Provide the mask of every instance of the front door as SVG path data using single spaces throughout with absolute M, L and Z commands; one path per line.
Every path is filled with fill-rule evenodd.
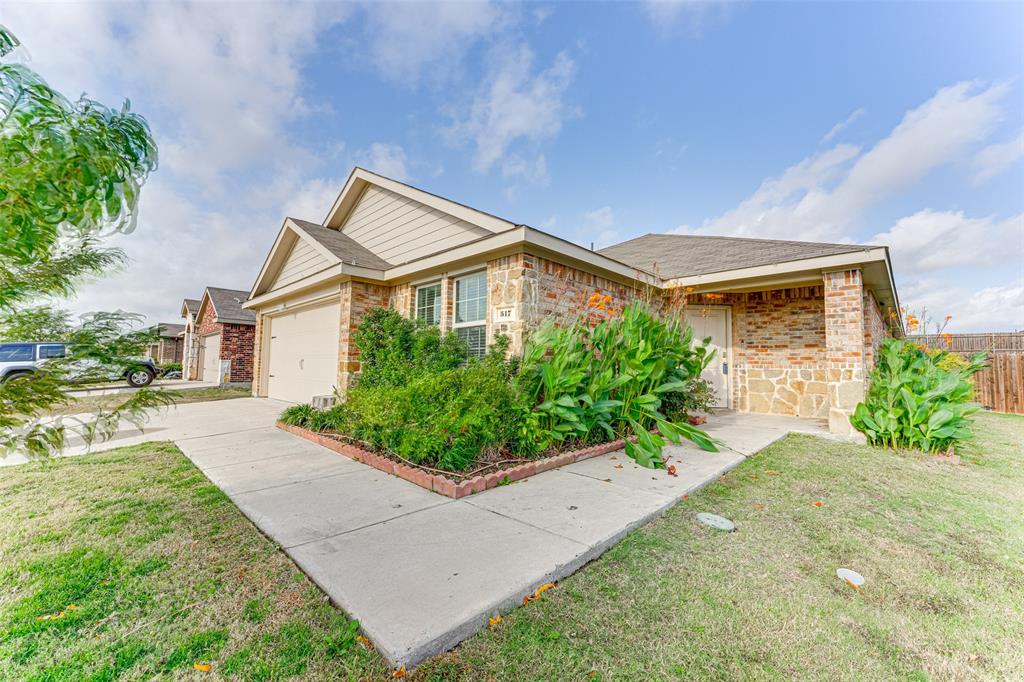
M 694 344 L 699 343 L 704 337 L 712 337 L 708 348 L 716 351 L 714 357 L 702 374 L 702 378 L 709 382 L 715 391 L 716 399 L 712 406 L 716 407 L 727 408 L 730 402 L 729 379 L 729 359 L 730 309 L 725 307 L 692 306 L 687 309 L 686 321 L 694 330 Z

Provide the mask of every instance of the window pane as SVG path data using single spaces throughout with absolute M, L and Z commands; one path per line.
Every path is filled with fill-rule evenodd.
M 423 320 L 430 325 L 436 325 L 440 323 L 441 307 L 441 287 L 438 283 L 437 285 L 426 286 L 417 288 L 416 293 L 417 300 L 416 305 L 416 318 Z
M 456 301 L 455 324 L 470 322 L 484 321 L 486 317 L 486 273 L 482 272 L 456 280 Z
M 27 345 L 6 345 L 0 347 L 0 361 L 30 361 L 34 360 L 33 346 Z
M 53 345 L 48 346 L 41 346 L 40 349 L 39 356 L 41 359 L 46 358 L 61 358 L 65 356 L 65 350 L 63 346 Z
M 486 352 L 486 326 L 473 326 L 456 328 L 456 333 L 467 345 L 469 349 L 469 357 L 483 358 Z

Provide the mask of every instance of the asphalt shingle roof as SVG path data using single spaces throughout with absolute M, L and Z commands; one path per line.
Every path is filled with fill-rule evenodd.
M 860 245 L 692 235 L 648 234 L 599 250 L 598 253 L 636 268 L 658 274 L 663 280 L 719 272 L 737 269 L 861 251 L 872 247 Z
M 184 305 L 193 313 L 197 312 L 201 302 L 199 299 L 184 299 Z
M 373 269 L 385 270 L 393 266 L 386 261 L 338 230 L 295 218 L 289 218 L 314 239 L 345 263 Z
M 255 324 L 257 315 L 254 311 L 242 308 L 242 304 L 248 299 L 249 294 L 248 290 L 235 290 L 211 287 L 207 287 L 216 315 L 218 323 L 241 324 Z
M 159 336 L 166 338 L 175 338 L 184 332 L 185 326 L 180 324 L 164 323 L 160 323 L 157 325 L 159 328 Z

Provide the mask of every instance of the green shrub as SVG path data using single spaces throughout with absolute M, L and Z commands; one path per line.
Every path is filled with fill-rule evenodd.
M 172 362 L 168 363 L 165 363 L 161 368 L 164 374 L 174 371 L 182 372 L 182 363 L 178 362 Z
M 619 315 L 609 315 L 597 321 L 585 316 L 563 327 L 549 319 L 530 335 L 517 383 L 525 408 L 519 446 L 528 451 L 541 451 L 570 438 L 588 442 L 633 432 L 639 442 L 626 444 L 626 452 L 644 467 L 665 467 L 661 452 L 666 440 L 677 443 L 684 436 L 708 451 L 716 449 L 710 437 L 686 423 L 671 423 L 660 410 L 665 394 L 686 391 L 692 380 L 698 377 L 714 355 L 706 350 L 707 341 L 695 347 L 692 343 L 692 329 L 675 317 L 659 317 L 645 304 L 637 302 L 625 306 Z
M 865 402 L 858 404 L 851 420 L 853 426 L 864 433 L 870 443 L 895 448 L 917 448 L 928 452 L 943 451 L 958 442 L 971 437 L 969 416 L 981 408 L 970 402 L 974 390 L 968 377 L 984 368 L 986 361 L 985 353 L 976 353 L 963 368 L 943 369 L 950 354 L 944 351 L 931 353 L 904 339 L 886 339 L 880 349 L 877 363 L 872 373 L 869 391 Z
M 662 395 L 662 411 L 671 422 L 683 422 L 692 414 L 696 412 L 708 412 L 715 402 L 717 397 L 717 393 L 711 383 L 704 379 L 698 377 L 688 380 L 685 390 L 667 392 Z
M 384 449 L 418 464 L 455 471 L 465 470 L 483 454 L 492 453 L 505 446 L 518 432 L 516 395 L 508 380 L 508 366 L 500 362 L 480 361 L 434 373 L 424 373 L 411 379 L 402 386 L 383 385 L 368 387 L 362 383 L 350 393 L 344 407 L 348 416 L 347 433 L 375 449 Z
M 452 332 L 442 335 L 437 327 L 424 325 L 420 322 L 402 317 L 396 310 L 385 308 L 376 308 L 367 313 L 352 337 L 360 353 L 361 372 L 357 383 L 362 386 L 401 386 L 408 382 L 411 377 L 433 372 L 440 372 L 460 366 L 468 360 L 468 350 L 464 342 Z
M 309 404 L 292 405 L 285 409 L 278 418 L 281 422 L 287 425 L 301 427 L 306 427 L 310 419 L 317 411 Z

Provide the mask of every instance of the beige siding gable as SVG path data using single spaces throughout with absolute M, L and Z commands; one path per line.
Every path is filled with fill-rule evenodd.
M 384 188 L 371 184 L 356 204 L 341 229 L 347 235 L 388 262 L 399 264 L 449 249 L 492 234 L 487 230 Z
M 330 267 L 332 263 L 321 253 L 304 239 L 297 238 L 290 252 L 285 259 L 273 283 L 267 290 L 277 289 L 286 286 Z

